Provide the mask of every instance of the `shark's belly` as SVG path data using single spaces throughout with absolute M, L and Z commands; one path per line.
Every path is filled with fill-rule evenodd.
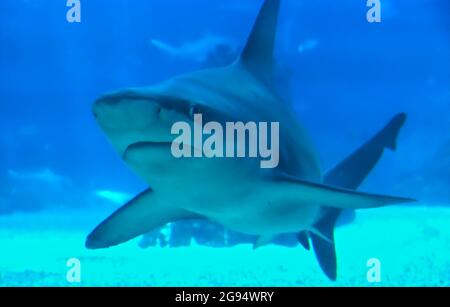
M 296 197 L 269 180 L 262 178 L 253 178 L 252 182 L 249 178 L 237 178 L 233 180 L 224 174 L 219 182 L 211 178 L 210 182 L 203 182 L 201 190 L 187 184 L 182 188 L 178 189 L 173 202 L 181 205 L 184 209 L 203 216 L 232 230 L 251 235 L 275 235 L 283 233 L 294 233 L 308 229 L 314 224 L 319 213 L 319 207 L 311 204 L 302 204 L 294 198 Z
M 273 236 L 285 233 L 296 233 L 305 230 L 310 229 L 316 218 L 319 211 L 319 207 L 313 205 L 293 203 L 293 204 L 280 204 L 268 202 L 267 200 L 261 199 L 256 204 L 241 202 L 240 205 L 245 208 L 252 210 L 241 210 L 235 214 L 225 215 L 215 215 L 210 218 L 230 229 L 246 234 L 264 236 Z

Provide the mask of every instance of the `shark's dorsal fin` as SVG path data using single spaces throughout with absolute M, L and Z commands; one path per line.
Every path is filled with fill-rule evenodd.
M 280 0 L 265 0 L 253 28 L 249 38 L 240 58 L 240 62 L 250 71 L 258 77 L 263 79 L 266 81 L 271 81 L 273 72 L 274 62 L 274 55 L 273 57 L 277 28 L 280 5 Z

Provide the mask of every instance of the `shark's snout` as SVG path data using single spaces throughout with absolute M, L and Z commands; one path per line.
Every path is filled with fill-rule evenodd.
M 109 94 L 111 95 L 106 95 L 99 98 L 94 102 L 92 106 L 92 111 L 93 115 L 97 120 L 101 116 L 107 112 L 111 112 L 118 108 L 118 107 L 123 100 L 125 100 L 125 96 L 124 96 L 120 94 Z
M 92 106 L 92 114 L 99 124 L 104 129 L 121 129 L 125 130 L 132 129 L 138 129 L 149 128 L 149 125 L 157 119 L 160 111 L 159 106 L 152 100 L 146 97 L 142 97 L 131 91 L 125 91 L 106 95 L 101 97 L 94 102 Z
M 113 93 L 115 94 L 110 94 L 104 95 L 95 100 L 92 106 L 92 111 L 94 115 L 94 116 L 98 116 L 99 112 L 101 112 L 102 108 L 105 108 L 112 107 L 115 105 L 119 104 L 121 100 L 123 100 L 124 95 L 120 93 Z
M 99 120 L 105 108 L 111 107 L 109 104 L 108 100 L 103 97 L 101 97 L 94 102 L 92 106 L 92 114 L 96 120 Z
M 93 117 L 96 119 L 100 118 L 99 117 L 99 112 L 97 104 L 97 102 L 96 102 L 92 105 L 92 109 L 91 109 Z
M 171 99 L 164 99 L 165 97 L 152 94 L 146 89 L 133 89 L 105 95 L 96 100 L 92 106 L 92 113 L 97 123 L 101 129 L 106 135 L 116 150 L 122 155 L 130 145 L 141 142 L 148 142 L 165 143 L 173 141 L 173 137 L 171 131 L 173 124 L 181 120 L 186 120 L 185 112 L 188 108 L 188 104 L 177 104 Z
M 98 120 L 102 119 L 103 117 L 109 115 L 106 113 L 110 112 L 109 113 L 113 112 L 115 107 L 116 103 L 112 103 L 115 101 L 113 100 L 109 100 L 105 98 L 102 97 L 95 101 L 92 106 L 92 113 L 94 117 Z

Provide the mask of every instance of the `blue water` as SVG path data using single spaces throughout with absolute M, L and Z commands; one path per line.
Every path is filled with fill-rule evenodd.
M 5 251 L 0 254 L 0 285 L 52 285 L 71 286 L 66 277 L 68 258 L 81 260 L 83 277 L 79 285 L 281 285 L 333 285 L 322 274 L 312 254 L 292 245 L 290 239 L 253 251 L 249 238 L 239 237 L 242 243 L 226 248 L 214 235 L 223 236 L 223 230 L 201 224 L 196 239 L 176 248 L 158 247 L 162 241 L 143 248 L 139 238 L 115 249 L 91 252 L 83 247 L 89 231 L 124 202 L 145 189 L 146 185 L 121 160 L 97 125 L 91 111 L 92 102 L 105 92 L 130 87 L 147 86 L 182 73 L 231 63 L 244 45 L 260 5 L 260 0 L 221 0 L 81 1 L 81 23 L 69 23 L 66 18 L 68 8 L 63 1 L 1 0 L 0 8 L 0 244 Z M 399 112 L 408 113 L 408 120 L 400 135 L 396 152 L 387 152 L 361 188 L 365 191 L 411 197 L 421 201 L 412 207 L 395 207 L 359 212 L 336 231 L 339 272 L 338 285 L 372 285 L 366 277 L 368 259 L 378 258 L 383 265 L 381 285 L 449 285 L 450 181 L 450 33 L 449 3 L 445 0 L 382 1 L 382 23 L 367 23 L 365 1 L 319 1 L 285 0 L 282 4 L 276 51 L 277 85 L 280 95 L 293 105 L 318 150 L 323 169 L 329 169 L 366 141 Z M 170 52 L 154 42 L 161 42 L 182 51 Z M 167 227 L 161 231 L 164 237 L 170 236 Z M 217 43 L 227 48 L 217 50 Z

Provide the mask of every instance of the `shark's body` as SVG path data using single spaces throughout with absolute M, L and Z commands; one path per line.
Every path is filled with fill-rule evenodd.
M 304 130 L 287 104 L 283 103 L 272 87 L 273 51 L 280 0 L 266 0 L 239 61 L 228 67 L 201 71 L 175 78 L 154 87 L 128 90 L 104 96 L 95 103 L 93 110 L 100 125 L 126 163 L 153 188 L 144 192 L 115 213 L 92 232 L 86 243 L 89 248 L 105 248 L 120 244 L 167 223 L 183 219 L 206 218 L 238 232 L 260 236 L 255 246 L 266 244 L 279 234 L 288 233 L 298 233 L 300 241 L 305 247 L 309 247 L 308 237 L 312 240 L 323 269 L 331 279 L 335 279 L 336 272 L 333 232 L 335 220 L 343 208 L 371 208 L 412 201 L 408 199 L 361 193 L 349 189 L 356 189 L 379 158 L 390 140 L 396 137 L 403 121 L 395 122 L 388 132 L 374 139 L 375 147 L 357 154 L 324 176 L 321 171 L 316 153 Z M 206 159 L 175 159 L 171 153 L 171 125 L 181 120 L 192 124 L 194 112 L 202 114 L 205 121 L 228 122 L 280 122 L 280 163 L 276 169 L 262 170 L 258 159 Z M 361 159 L 364 163 L 361 174 L 357 172 L 345 173 L 358 164 Z

